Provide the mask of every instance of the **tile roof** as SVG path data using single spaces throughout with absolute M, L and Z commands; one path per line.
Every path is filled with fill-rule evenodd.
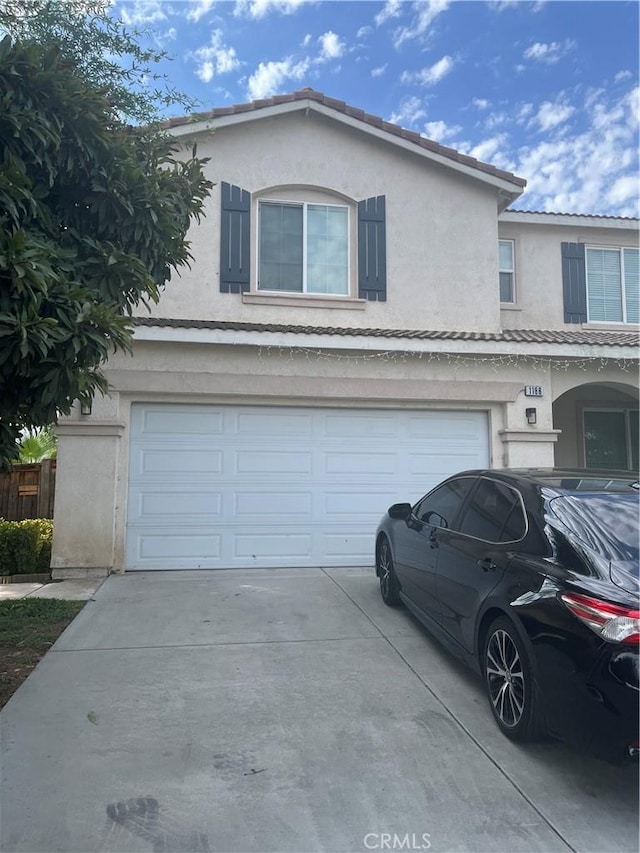
M 513 213 L 538 215 L 557 216 L 576 217 L 596 219 L 609 219 L 633 222 L 639 222 L 640 220 L 636 217 L 618 216 L 614 215 L 602 214 L 576 213 L 544 211 L 524 210 L 508 207 L 502 213 Z
M 640 346 L 640 333 L 633 331 L 577 330 L 504 330 L 497 333 L 458 331 L 410 330 L 305 326 L 267 323 L 255 323 L 209 320 L 192 320 L 161 318 L 135 317 L 134 322 L 137 326 L 153 327 L 205 329 L 250 332 L 264 332 L 351 337 L 367 337 L 393 339 L 432 340 L 458 340 L 509 343 L 542 343 L 576 345 L 636 347 Z
M 162 123 L 162 127 L 169 129 L 198 122 L 256 111 L 266 108 L 299 101 L 311 101 L 334 110 L 339 113 L 358 120 L 371 127 L 377 128 L 460 164 L 508 181 L 520 187 L 526 187 L 526 180 L 508 172 L 442 145 L 415 132 L 386 121 L 380 117 L 369 114 L 363 110 L 349 105 L 310 88 L 305 88 L 289 94 L 284 94 L 241 104 L 216 108 L 189 116 L 172 118 Z

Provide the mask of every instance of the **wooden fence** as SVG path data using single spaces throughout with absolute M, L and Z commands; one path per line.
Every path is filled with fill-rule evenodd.
M 56 460 L 52 459 L 39 463 L 14 465 L 10 472 L 0 474 L 0 518 L 10 521 L 17 521 L 33 518 L 52 518 L 55 488 Z

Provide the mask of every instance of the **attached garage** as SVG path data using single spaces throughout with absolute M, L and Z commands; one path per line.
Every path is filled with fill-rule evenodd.
M 126 558 L 127 569 L 176 569 L 281 567 L 356 566 L 373 564 L 373 538 L 379 519 L 391 503 L 415 499 L 446 476 L 459 470 L 489 466 L 488 414 L 478 411 L 443 411 L 152 404 L 132 404 L 131 415 Z

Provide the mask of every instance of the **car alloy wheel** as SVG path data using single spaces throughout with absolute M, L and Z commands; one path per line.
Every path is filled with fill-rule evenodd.
M 377 557 L 377 564 L 382 600 L 389 606 L 395 606 L 400 603 L 399 591 L 400 587 L 394 569 L 390 546 L 388 541 L 385 537 L 379 545 Z
M 486 674 L 489 691 L 495 712 L 505 726 L 512 727 L 518 724 L 522 717 L 525 702 L 524 677 L 522 666 L 518 652 L 510 636 L 503 630 L 498 630 L 491 636 L 487 647 L 486 660 Z
M 537 738 L 540 727 L 540 723 L 535 705 L 534 689 L 530 663 L 525 649 L 512 623 L 506 617 L 495 620 L 488 632 L 483 654 L 483 666 L 488 694 L 493 714 L 499 727 L 506 736 L 516 741 L 529 741 Z

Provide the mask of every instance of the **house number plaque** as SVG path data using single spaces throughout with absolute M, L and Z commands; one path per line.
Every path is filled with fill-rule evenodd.
M 525 396 L 530 397 L 543 397 L 543 390 L 542 386 L 533 385 L 525 386 L 524 392 Z

